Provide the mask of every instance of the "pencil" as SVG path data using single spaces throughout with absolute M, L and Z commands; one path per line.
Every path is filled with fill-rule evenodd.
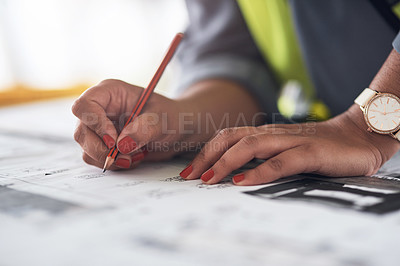
M 155 74 L 147 87 L 142 93 L 131 114 L 124 126 L 124 128 L 138 116 L 154 90 L 164 71 L 169 62 L 173 56 L 177 48 L 183 37 L 183 33 L 177 33 L 172 42 L 168 50 Z M 112 165 L 115 159 L 119 152 L 115 145 L 110 151 L 105 161 L 103 169 L 103 173 Z

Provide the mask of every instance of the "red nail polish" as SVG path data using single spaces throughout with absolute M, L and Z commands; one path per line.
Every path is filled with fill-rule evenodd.
M 130 166 L 130 161 L 127 159 L 122 158 L 118 158 L 115 162 L 115 165 L 119 166 L 117 167 L 125 168 L 129 168 Z
M 201 178 L 204 182 L 208 182 L 214 175 L 214 171 L 211 169 L 210 169 L 204 173 L 203 174 L 201 177 Z
M 118 142 L 117 146 L 119 151 L 124 154 L 127 154 L 133 151 L 137 146 L 136 142 L 131 138 L 132 137 L 127 136 L 122 139 L 122 140 Z
M 244 178 L 244 174 L 237 174 L 239 175 L 235 175 L 233 178 L 234 183 L 238 183 L 244 180 L 245 176 Z
M 139 161 L 144 159 L 145 155 L 143 152 L 138 152 L 140 153 L 135 153 L 134 156 L 133 154 L 131 158 L 132 162 L 135 161 Z
M 190 165 L 186 167 L 179 175 L 183 178 L 187 178 L 189 176 L 193 169 L 192 165 Z
M 115 143 L 114 139 L 112 137 L 107 134 L 106 133 L 103 137 L 103 140 L 107 147 L 110 149 L 113 147 L 114 147 Z

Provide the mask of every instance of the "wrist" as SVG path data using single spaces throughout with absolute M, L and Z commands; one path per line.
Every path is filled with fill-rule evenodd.
M 366 118 L 369 109 L 364 108 L 363 112 L 358 104 L 353 104 L 344 115 L 350 121 L 358 128 L 360 132 L 368 141 L 379 149 L 382 154 L 389 154 L 389 158 L 397 151 L 400 149 L 400 141 L 392 137 L 393 132 L 391 133 L 390 128 L 383 130 L 383 121 L 381 121 L 380 129 L 375 128 L 374 130 L 378 132 L 371 132 L 371 128 L 373 128 L 379 118 L 374 114 L 370 117 Z M 369 88 L 380 93 L 388 93 L 400 97 L 400 54 L 393 49 L 381 68 L 370 84 Z M 364 106 L 370 104 L 374 98 L 369 98 L 368 94 L 364 94 L 364 98 L 360 95 L 361 98 L 357 98 L 357 103 Z M 384 109 L 380 111 L 370 110 L 376 112 L 386 115 L 386 105 L 383 104 L 381 99 L 381 104 L 374 104 L 376 109 L 379 106 L 384 105 Z M 389 133 L 391 134 L 380 134 L 379 131 L 388 131 L 383 133 Z M 394 117 L 392 121 L 396 124 L 396 118 Z M 375 121 L 369 120 L 375 118 Z M 393 130 L 397 130 L 394 127 Z M 389 103 L 389 98 L 387 103 Z
M 211 136 L 206 135 L 202 129 L 202 125 L 203 123 L 202 119 L 203 113 L 201 107 L 196 100 L 191 97 L 186 97 L 188 98 L 174 100 L 176 108 L 176 116 L 174 120 L 175 121 L 173 127 L 176 131 L 180 142 L 184 142 L 201 143 L 207 141 Z
M 187 136 L 183 135 L 184 138 L 192 141 L 203 142 L 207 141 L 219 130 L 223 128 L 259 124 L 264 117 L 258 114 L 262 111 L 256 100 L 248 90 L 237 83 L 233 81 L 222 79 L 210 79 L 197 82 L 187 89 L 185 93 L 176 100 L 179 106 L 181 115 L 181 124 L 182 120 L 189 121 L 193 124 L 185 126 L 193 131 L 193 135 Z
M 400 148 L 400 142 L 388 134 L 379 134 L 368 130 L 368 126 L 365 120 L 363 112 L 357 104 L 353 104 L 349 109 L 340 116 L 344 126 L 351 126 L 357 135 L 365 139 L 374 146 L 376 147 L 382 156 L 382 161 L 384 162 L 391 158 Z

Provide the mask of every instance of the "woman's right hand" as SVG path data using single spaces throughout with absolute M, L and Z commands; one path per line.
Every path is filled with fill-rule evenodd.
M 132 85 L 119 80 L 105 80 L 84 92 L 75 102 L 72 108 L 73 114 L 80 119 L 74 135 L 75 140 L 79 143 L 83 150 L 83 160 L 87 163 L 102 168 L 109 150 L 116 144 L 120 153 L 110 169 L 127 168 L 133 168 L 146 157 L 146 160 L 164 160 L 172 157 L 180 151 L 178 145 L 185 137 L 179 127 L 179 113 L 183 112 L 179 102 L 155 93 L 150 97 L 142 112 L 134 121 L 123 128 L 144 88 Z

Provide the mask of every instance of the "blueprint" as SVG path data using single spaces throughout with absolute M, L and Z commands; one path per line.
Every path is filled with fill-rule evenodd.
M 400 153 L 385 165 L 375 177 L 330 178 L 311 175 L 299 175 L 280 180 L 272 184 L 247 187 L 233 186 L 229 177 L 215 185 L 203 185 L 200 180 L 187 181 L 180 179 L 179 173 L 189 161 L 185 157 L 166 162 L 141 164 L 138 168 L 127 171 L 107 171 L 104 175 L 100 169 L 87 165 L 82 161 L 80 148 L 72 139 L 75 120 L 70 112 L 71 100 L 54 101 L 0 109 L 0 199 L 0 265 L 278 265 L 327 265 L 397 265 L 400 260 L 398 249 L 400 242 Z M 43 114 L 44 119 L 35 119 Z

